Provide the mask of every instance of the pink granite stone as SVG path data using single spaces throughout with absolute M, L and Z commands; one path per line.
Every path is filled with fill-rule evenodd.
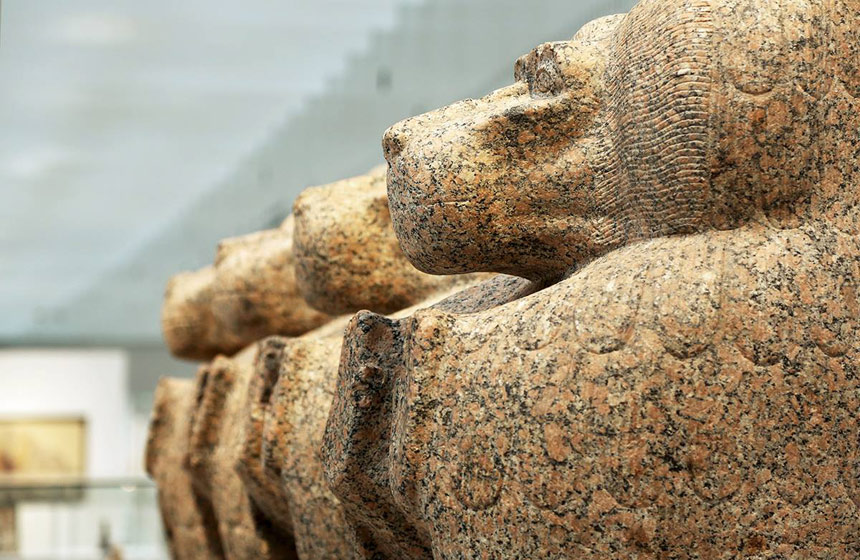
M 643 0 L 628 14 L 595 21 L 569 41 L 541 45 L 517 62 L 513 86 L 396 124 L 384 136 L 391 215 L 404 252 L 426 273 L 504 272 L 532 279 L 541 290 L 483 309 L 430 308 L 398 322 L 368 313 L 358 315 L 347 330 L 337 389 L 322 449 L 328 480 L 368 547 L 365 558 L 487 558 L 849 560 L 860 558 L 860 385 L 858 333 L 860 262 L 858 235 L 860 4 L 853 0 Z

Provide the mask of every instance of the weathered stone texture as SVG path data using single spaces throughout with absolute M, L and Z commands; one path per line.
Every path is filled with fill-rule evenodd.
M 327 322 L 332 318 L 309 307 L 297 285 L 293 240 L 294 218 L 290 215 L 278 229 L 264 231 L 222 241 L 219 245 L 214 265 L 216 274 L 213 289 L 213 314 L 216 321 L 240 339 L 242 348 L 269 335 L 298 336 Z
M 406 347 L 411 317 L 423 309 L 454 314 L 478 313 L 534 292 L 536 285 L 526 280 L 500 275 L 461 291 L 456 288 L 438 298 L 398 313 L 389 318 L 365 310 L 354 316 L 347 327 L 341 356 L 337 386 L 322 444 L 322 460 L 329 485 L 342 504 L 356 544 L 356 556 L 360 558 L 387 558 L 418 559 L 432 557 L 430 538 L 397 503 L 391 492 L 392 469 L 397 467 L 390 462 L 391 438 L 396 428 L 393 413 L 396 406 L 394 388 L 403 380 L 409 365 Z
M 474 280 L 475 276 L 433 276 L 420 272 L 405 258 L 392 227 L 388 204 L 385 167 L 379 167 L 365 175 L 306 189 L 294 203 L 296 276 L 299 290 L 310 305 L 329 314 L 346 314 L 366 309 L 381 313 L 391 313 L 415 305 L 436 293 Z
M 162 328 L 165 341 L 173 354 L 182 358 L 207 361 L 219 354 L 232 355 L 263 337 L 271 335 L 297 336 L 327 322 L 331 317 L 309 307 L 297 289 L 293 251 L 293 219 L 290 215 L 281 227 L 224 240 L 219 244 L 214 265 L 197 271 L 179 274 L 169 281 L 162 311 Z
M 236 469 L 253 501 L 271 519 L 295 539 L 299 558 L 349 558 L 352 550 L 352 542 L 338 502 L 328 489 L 323 478 L 318 450 L 333 393 L 345 317 L 298 338 L 269 337 L 260 343 L 249 390 L 241 455 L 237 458 Z
M 362 550 L 364 545 L 347 522 L 343 504 L 332 493 L 324 476 L 320 450 L 336 384 L 344 330 L 351 318 L 345 317 L 298 338 L 271 337 L 261 342 L 250 390 L 243 453 L 236 466 L 252 498 L 268 516 L 289 529 L 294 536 L 299 558 L 354 558 L 356 545 Z M 529 283 L 523 280 L 507 278 L 491 283 L 493 290 L 474 288 L 467 290 L 469 300 L 479 307 Z M 415 307 L 399 312 L 394 316 L 409 316 L 419 309 L 460 291 L 458 286 L 436 295 Z
M 266 515 L 251 499 L 235 469 L 236 464 L 241 456 L 244 438 L 244 419 L 251 380 L 254 372 L 255 345 L 230 358 L 218 357 L 210 364 L 201 367 L 195 384 L 198 404 L 192 419 L 190 449 L 187 458 L 187 465 L 197 492 L 211 503 L 226 557 L 230 560 L 271 559 L 297 559 L 292 535 Z
M 858 363 L 860 252 L 856 206 L 860 136 L 857 117 L 860 3 L 846 0 L 643 0 L 629 14 L 597 20 L 568 41 L 541 45 L 517 62 L 513 86 L 396 124 L 384 136 L 393 227 L 411 261 L 427 273 L 503 272 L 532 279 L 542 291 L 515 293 L 482 310 L 427 309 L 399 322 L 363 312 L 347 328 L 338 384 L 322 450 L 327 476 L 365 547 L 364 557 L 439 558 L 860 559 L 860 385 Z
M 856 347 L 849 350 L 839 332 L 856 336 L 856 300 L 816 301 L 812 286 L 836 294 L 841 277 L 820 266 L 822 254 L 803 232 L 782 232 L 756 226 L 737 239 L 726 233 L 693 236 L 680 243 L 665 239 L 645 244 L 654 261 L 632 247 L 613 252 L 569 280 L 511 304 L 469 316 L 430 310 L 417 313 L 410 322 L 392 330 L 381 318 L 365 318 L 350 331 L 336 408 L 372 401 L 368 394 L 383 393 L 391 408 L 379 424 L 392 430 L 386 453 L 358 454 L 360 442 L 385 440 L 341 435 L 353 446 L 342 453 L 385 458 L 383 495 L 410 523 L 406 526 L 442 558 L 479 557 L 507 552 L 513 557 L 642 558 L 682 557 L 694 548 L 700 558 L 733 558 L 767 551 L 772 558 L 854 558 L 858 553 L 857 391 Z M 352 494 L 369 512 L 378 499 L 362 475 L 351 472 L 347 483 L 360 486 Z M 366 381 L 344 379 L 381 363 L 377 390 Z M 401 340 L 404 366 L 388 367 L 399 346 L 375 343 L 393 333 Z M 826 307 L 844 306 L 843 318 L 828 324 Z M 365 461 L 357 467 L 364 476 L 381 472 Z M 804 303 L 788 308 L 785 297 Z M 400 532 L 396 542 L 412 542 Z
M 197 380 L 198 401 L 193 415 L 187 466 L 192 475 L 196 493 L 214 512 L 227 558 L 343 558 L 353 556 L 354 540 L 341 506 L 326 484 L 318 454 L 335 386 L 343 333 L 350 317 L 342 317 L 297 338 L 271 337 L 231 358 L 220 356 L 200 369 Z M 284 329 L 299 334 L 326 316 L 318 312 L 312 321 L 300 322 L 298 312 L 310 308 L 289 309 L 297 296 L 314 301 L 328 301 L 327 311 L 369 308 L 382 313 L 416 300 L 435 301 L 488 275 L 453 278 L 432 277 L 416 271 L 399 250 L 388 216 L 384 175 L 377 171 L 370 175 L 311 189 L 297 203 L 295 236 L 305 242 L 287 245 L 281 229 L 221 242 L 214 269 L 189 275 L 197 284 L 178 282 L 180 288 L 193 287 L 194 298 L 187 298 L 179 288 L 164 308 L 183 319 L 182 313 L 199 312 L 199 318 L 216 326 L 221 351 L 245 337 L 262 333 L 258 326 L 274 330 L 281 315 Z M 310 271 L 302 287 L 282 269 L 293 261 L 284 254 L 291 248 L 298 259 L 296 269 Z M 204 304 L 189 307 L 188 301 Z
M 167 543 L 172 558 L 179 560 L 203 558 L 223 559 L 223 552 L 214 515 L 207 501 L 200 499 L 193 490 L 190 477 L 184 467 L 186 454 L 189 448 L 190 420 L 195 402 L 194 384 L 189 380 L 162 378 L 159 382 L 155 395 L 153 416 L 150 425 L 145 456 L 145 468 L 158 487 L 158 500 Z

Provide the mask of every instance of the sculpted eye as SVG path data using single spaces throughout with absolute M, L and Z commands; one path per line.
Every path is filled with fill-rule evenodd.
M 770 84 L 751 81 L 752 82 L 743 82 L 736 85 L 737 89 L 750 95 L 757 96 L 763 95 L 770 92 L 774 89 Z
M 564 85 L 564 81 L 561 70 L 557 62 L 554 57 L 541 60 L 538 64 L 532 77 L 529 82 L 531 94 L 536 97 L 557 95 L 562 92 Z
M 733 72 L 729 72 L 730 76 L 734 79 L 733 81 L 736 88 L 740 91 L 749 95 L 758 96 L 771 92 L 773 89 L 773 83 L 769 81 L 756 76 L 733 75 Z

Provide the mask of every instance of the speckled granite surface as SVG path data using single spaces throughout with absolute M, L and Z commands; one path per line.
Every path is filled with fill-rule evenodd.
M 299 558 L 349 558 L 353 547 L 338 501 L 328 489 L 323 478 L 318 450 L 332 397 L 345 319 L 341 319 L 299 338 L 270 337 L 260 343 L 251 387 L 242 454 L 236 464 L 236 468 L 253 500 L 267 516 L 287 526 L 294 537 Z
M 198 499 L 193 490 L 188 472 L 182 468 L 189 445 L 190 428 L 189 423 L 195 400 L 194 385 L 191 380 L 161 378 L 156 390 L 153 415 L 148 436 L 145 458 L 146 471 L 156 483 L 158 490 L 158 500 L 168 548 L 172 558 L 179 560 L 190 560 L 200 558 L 220 559 L 224 557 L 214 514 L 207 501 Z
M 502 272 L 527 277 L 546 289 L 513 293 L 482 310 L 428 309 L 400 322 L 361 312 L 347 330 L 337 389 L 324 440 L 323 457 L 330 486 L 345 505 L 367 558 L 504 558 L 844 560 L 860 559 L 860 388 L 857 363 L 860 263 L 856 200 L 860 150 L 860 3 L 844 0 L 643 0 L 629 14 L 597 20 L 567 42 L 542 45 L 516 63 L 516 83 L 483 99 L 466 101 L 396 124 L 384 137 L 392 221 L 407 256 L 426 273 Z
M 293 235 L 294 217 L 289 215 L 279 228 L 221 241 L 214 261 L 215 279 L 213 285 L 212 306 L 215 322 L 222 325 L 237 338 L 240 345 L 235 351 L 269 335 L 298 336 L 320 326 L 332 318 L 309 307 L 299 289 L 295 275 L 295 264 Z
M 197 495 L 210 502 L 218 527 L 226 558 L 232 560 L 247 560 L 259 558 L 280 559 L 297 558 L 292 535 L 263 512 L 251 499 L 234 467 L 241 456 L 244 433 L 243 419 L 248 407 L 249 388 L 254 371 L 255 344 L 232 358 L 218 357 L 213 362 L 202 367 L 196 381 L 197 405 L 192 416 L 190 447 L 185 461 Z
M 260 343 L 244 412 L 240 417 L 245 422 L 242 449 L 235 466 L 255 506 L 269 519 L 294 538 L 299 558 L 346 558 L 354 556 L 354 536 L 346 522 L 342 506 L 328 488 L 318 454 L 336 382 L 344 329 L 350 321 L 348 315 L 297 338 L 271 337 Z M 416 271 L 399 250 L 388 215 L 384 174 L 377 170 L 371 174 L 311 189 L 301 195 L 295 207 L 296 272 L 302 297 L 329 312 L 352 311 L 366 307 L 378 312 L 388 312 L 412 301 L 422 301 L 412 311 L 489 276 L 480 274 L 463 277 L 432 277 Z
M 331 314 L 348 314 L 365 309 L 380 313 L 391 313 L 415 305 L 441 291 L 475 281 L 477 275 L 433 276 L 420 272 L 405 257 L 392 228 L 388 205 L 385 167 L 379 167 L 364 175 L 321 186 L 308 188 L 298 197 L 294 205 L 295 226 L 294 237 L 295 272 L 299 291 L 312 307 Z
M 162 330 L 166 344 L 173 354 L 180 358 L 207 361 L 219 354 L 232 355 L 263 337 L 271 335 L 297 336 L 325 323 L 332 318 L 310 307 L 298 291 L 294 270 L 293 241 L 293 217 L 289 216 L 279 228 L 224 240 L 219 244 L 214 264 L 197 271 L 178 274 L 168 282 L 162 312 Z
M 533 292 L 536 284 L 523 279 L 501 275 L 460 291 L 455 289 L 433 302 L 402 311 L 391 318 L 365 311 L 354 316 L 346 329 L 335 396 L 330 411 L 322 445 L 322 461 L 330 488 L 341 501 L 356 544 L 355 555 L 359 558 L 392 558 L 415 559 L 432 557 L 432 551 L 428 535 L 416 527 L 409 514 L 396 503 L 391 491 L 391 438 L 395 431 L 393 411 L 396 406 L 393 384 L 409 367 L 408 356 L 403 352 L 412 316 L 424 309 L 455 314 L 474 313 L 495 307 Z
M 819 303 L 808 286 L 840 295 L 840 279 L 821 266 L 822 253 L 803 231 L 776 231 L 755 224 L 739 239 L 727 233 L 691 236 L 680 243 L 665 238 L 642 245 L 661 260 L 643 259 L 638 245 L 614 252 L 568 280 L 515 302 L 472 315 L 426 310 L 394 328 L 379 316 L 359 316 L 350 332 L 335 408 L 364 416 L 362 421 L 390 434 L 382 469 L 358 445 L 385 442 L 383 435 L 336 434 L 324 457 L 346 440 L 349 448 L 340 450 L 360 473 L 385 477 L 382 487 L 349 470 L 346 482 L 332 476 L 337 494 L 344 483 L 366 511 L 378 511 L 377 502 L 387 502 L 407 522 L 391 541 L 425 543 L 438 557 L 711 558 L 856 558 L 858 553 L 857 351 L 835 343 L 841 331 L 854 337 L 856 316 L 849 310 L 857 304 L 840 296 Z M 833 323 L 826 318 L 826 308 L 837 305 L 847 310 Z M 782 303 L 788 294 L 802 303 L 790 308 Z M 369 369 L 378 373 L 370 382 L 358 377 Z M 404 365 L 391 363 L 400 349 Z M 814 272 L 794 274 L 805 263 Z M 666 288 L 681 299 L 665 298 Z
M 171 475 L 189 478 L 195 500 L 212 511 L 227 559 L 274 558 L 353 558 L 355 542 L 341 505 L 326 483 L 318 454 L 336 382 L 344 329 L 350 320 L 346 315 L 296 338 L 270 337 L 230 358 L 219 356 L 200 368 L 196 381 L 196 401 L 190 412 L 190 441 L 184 463 L 173 461 Z M 218 330 L 213 338 L 221 344 L 248 336 L 258 325 L 277 325 L 279 312 L 292 298 L 268 306 L 264 297 L 250 298 L 254 293 L 296 293 L 310 301 L 330 301 L 328 311 L 368 308 L 382 313 L 412 301 L 420 301 L 406 315 L 493 275 L 479 274 L 456 277 L 433 277 L 416 271 L 399 250 L 388 216 L 384 174 L 377 173 L 309 190 L 297 203 L 296 237 L 305 241 L 293 247 L 298 263 L 324 258 L 308 270 L 327 273 L 297 287 L 293 277 L 280 269 L 294 257 L 284 258 L 284 236 L 279 229 L 222 242 L 215 266 L 174 279 L 164 310 L 178 324 L 183 322 Z M 500 277 L 495 292 L 504 293 L 530 286 L 529 281 Z M 471 288 L 459 296 L 486 305 L 493 299 L 486 290 Z M 281 317 L 295 330 L 308 327 L 293 313 Z M 232 306 L 239 291 L 247 296 L 246 305 Z M 184 333 L 191 348 L 208 348 L 195 343 L 194 333 Z M 336 208 L 333 204 L 339 193 L 352 202 Z

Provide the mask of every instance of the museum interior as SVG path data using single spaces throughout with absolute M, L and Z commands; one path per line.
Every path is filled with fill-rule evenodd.
M 0 1 L 0 560 L 333 559 L 860 560 L 860 197 L 852 175 L 860 173 L 860 3 L 852 0 L 165 0 Z

